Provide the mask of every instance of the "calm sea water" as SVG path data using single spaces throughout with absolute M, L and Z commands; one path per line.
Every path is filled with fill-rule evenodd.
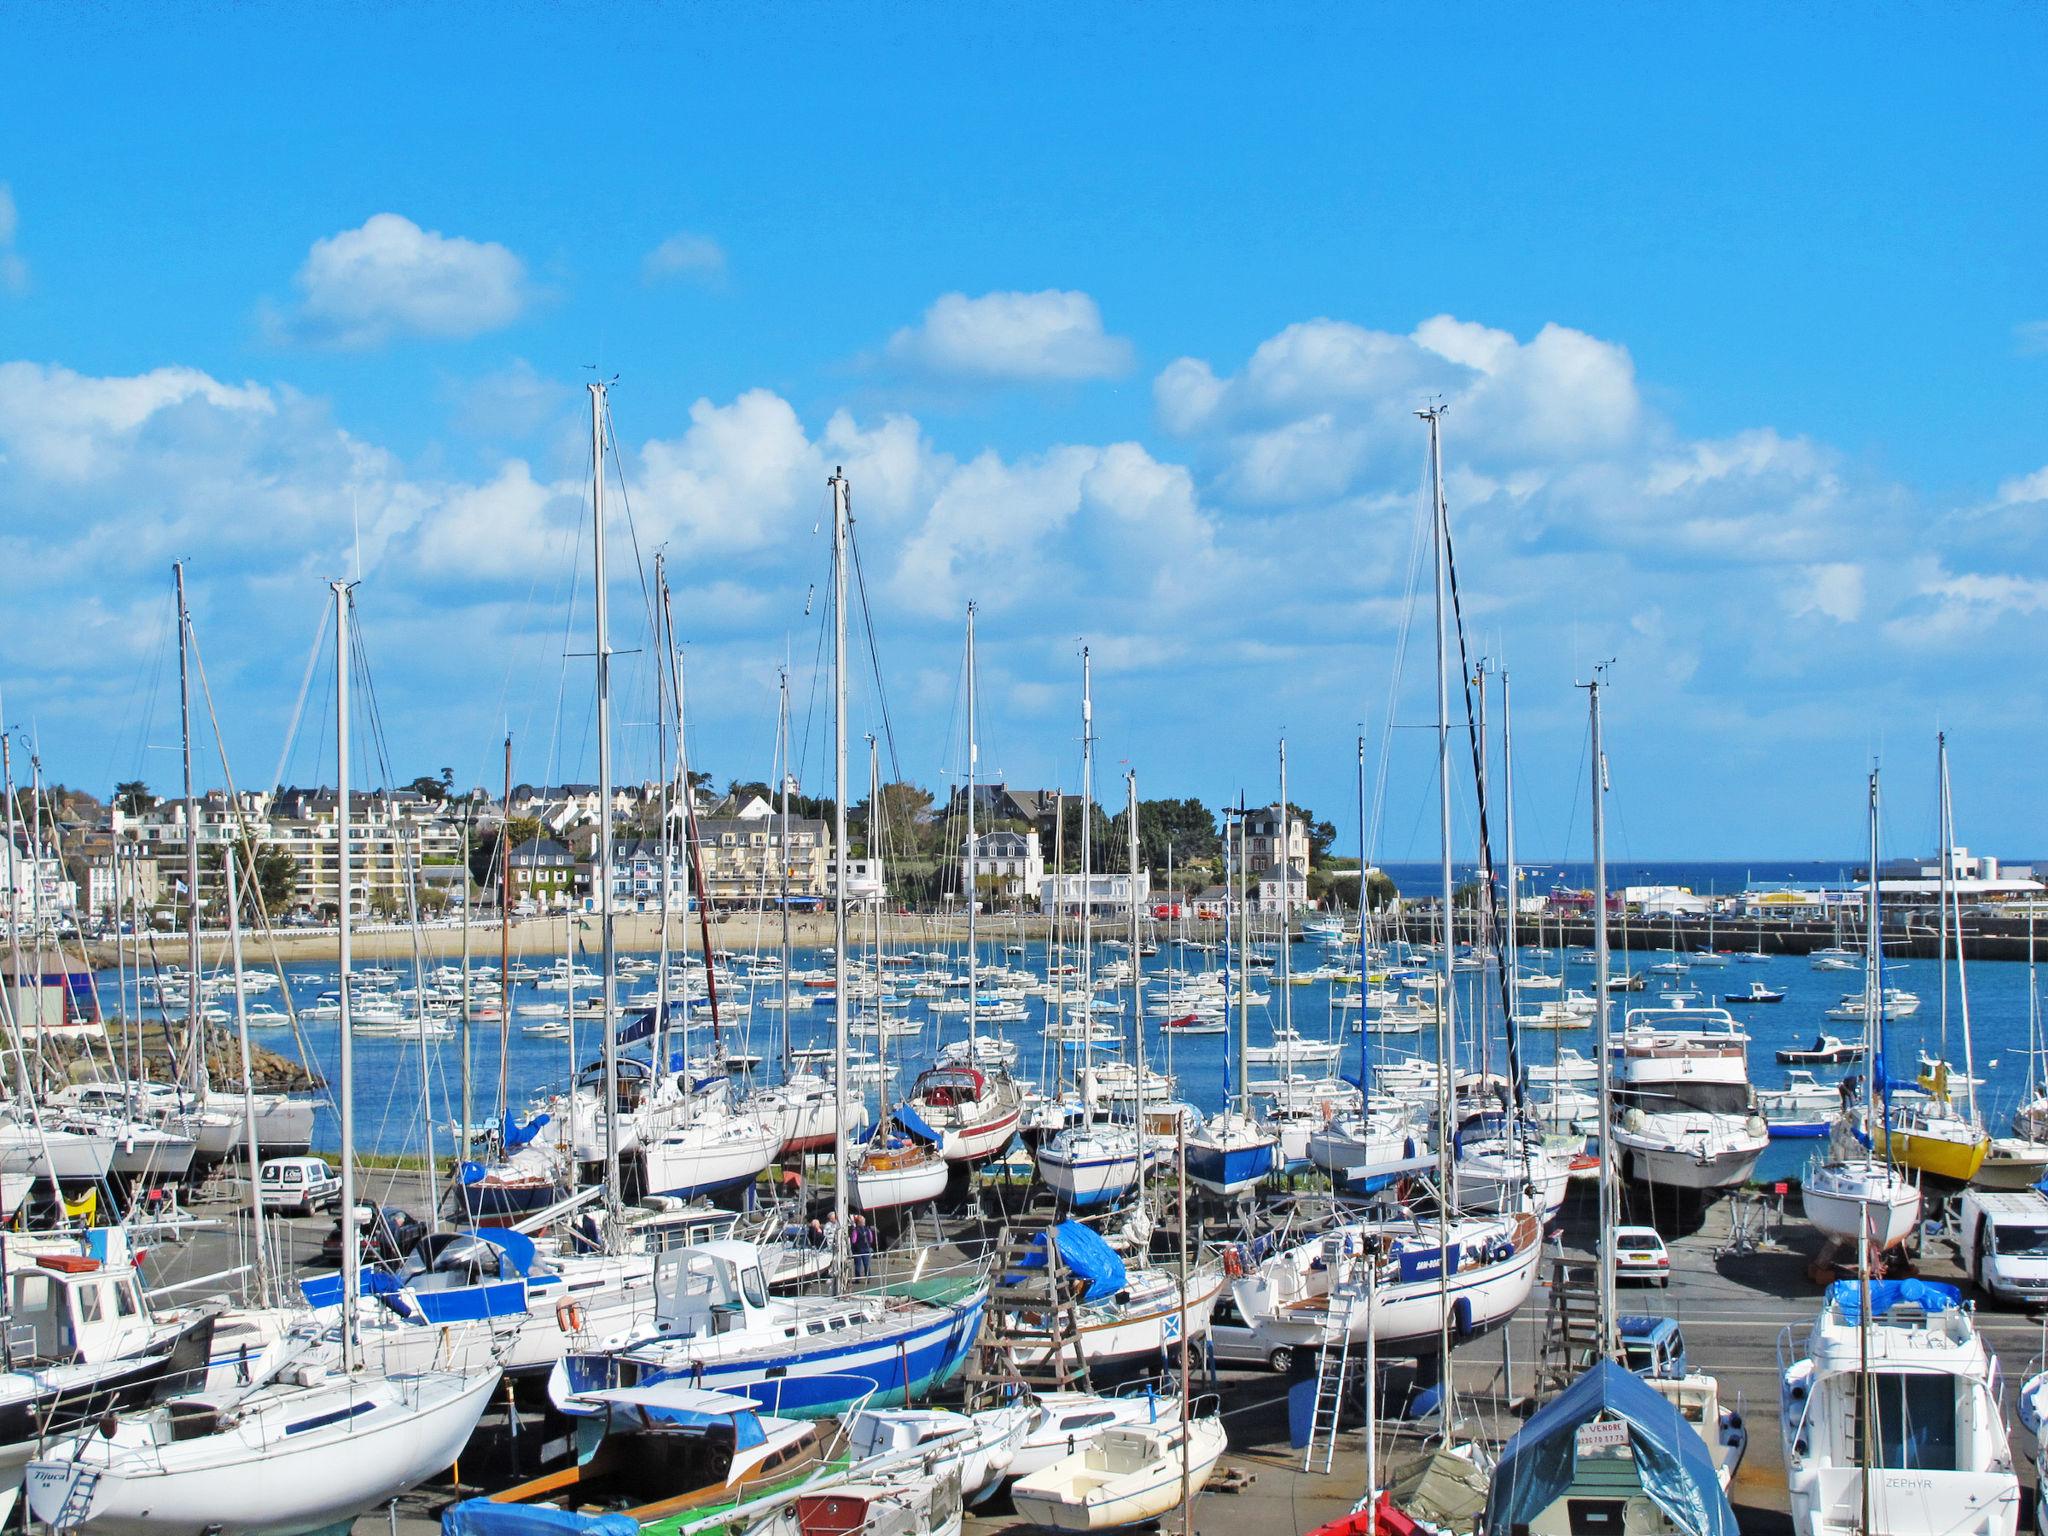
M 1860 973 L 1816 973 L 1804 957 L 1775 957 L 1763 963 L 1694 970 L 1688 982 L 1707 1003 L 1760 979 L 1788 994 L 1782 1004 L 1736 1010 L 1751 1034 L 1750 1073 L 1760 1088 L 1784 1082 L 1773 1053 L 1780 1045 L 1808 1043 L 1823 1030 L 1846 1036 L 1856 1027 L 1826 1022 L 1821 1010 L 1861 984 Z M 2000 1130 L 2027 1084 L 2028 970 L 2022 963 L 1979 961 L 1968 966 L 1969 1003 L 1982 1104 Z M 365 1151 L 419 1153 L 426 1143 L 420 1046 L 415 1042 L 358 1036 L 354 1043 L 357 1132 Z M 1328 983 L 1281 988 L 1276 977 L 1266 989 L 1270 1001 L 1252 1011 L 1251 1034 L 1256 1045 L 1285 1020 L 1312 1037 L 1342 1040 L 1346 1075 L 1357 1075 L 1365 1046 L 1392 1053 L 1416 1050 L 1423 1036 L 1396 1041 L 1348 1034 L 1350 1016 L 1333 1013 Z M 597 1060 L 600 1041 L 593 1024 L 578 1023 L 575 1045 L 525 1034 L 516 1010 L 521 1003 L 562 999 L 523 984 L 516 987 L 507 1076 L 514 1110 L 566 1080 L 573 1066 Z M 1893 1027 L 1893 1062 L 1905 1068 L 1919 1049 L 1938 1050 L 1942 1038 L 1939 967 L 1930 960 L 1890 963 L 1888 979 L 1923 998 L 1919 1014 Z M 1185 1098 L 1207 1110 L 1221 1103 L 1233 1041 L 1226 1035 L 1174 1039 L 1171 1064 Z M 429 1044 L 424 1092 L 432 1094 L 438 1153 L 446 1156 L 460 1086 L 460 1038 Z M 911 1016 L 925 1021 L 921 1034 L 890 1041 L 890 1056 L 904 1082 L 946 1042 L 965 1036 L 964 1015 L 931 1017 L 913 1000 Z M 494 1111 L 499 1058 L 497 1025 L 477 1025 L 472 1036 L 473 1119 L 486 1120 Z M 1006 1026 L 1021 1048 L 1018 1074 L 1046 1083 L 1058 1075 L 1058 1052 L 1042 1042 L 1043 1003 L 1032 1000 L 1027 1024 Z M 764 1005 L 729 1025 L 729 1040 L 768 1058 L 770 1076 L 779 1050 L 779 1018 Z M 1524 1057 L 1532 1066 L 1549 1060 L 1561 1044 L 1589 1052 L 1593 1034 L 1584 1030 L 1526 1036 Z M 791 1014 L 790 1035 L 796 1046 L 830 1044 L 831 1009 L 819 1007 Z M 320 1071 L 332 1082 L 337 1065 L 338 1025 L 302 1025 Z M 335 967 L 300 964 L 288 968 L 296 996 L 305 1003 L 334 985 Z M 1795 1172 L 1813 1149 L 1813 1142 L 1778 1142 L 1762 1166 L 1766 1176 Z M 989 942 L 982 962 L 1043 972 L 1044 946 L 1030 943 L 1020 958 Z M 1147 964 L 1148 976 L 1177 963 L 1198 970 L 1217 958 L 1167 945 Z M 1952 975 L 1948 1030 L 1953 1059 L 1961 1060 L 1961 1006 Z M 1591 968 L 1558 954 L 1547 964 L 1563 968 L 1566 985 L 1591 987 Z M 339 1125 L 330 1105 L 320 1113 L 315 1141 L 329 1151 L 339 1145 Z M 1302 942 L 1294 950 L 1297 971 L 1313 969 L 1328 953 L 1320 943 Z M 1147 1057 L 1156 1068 L 1167 1060 L 1155 1021 L 1148 1020 Z M 1470 999 L 1487 976 L 1464 976 L 1461 1014 L 1474 1017 Z M 821 953 L 798 951 L 796 968 L 827 964 Z M 1656 1002 L 1654 990 L 1616 1001 L 1618 1007 Z M 1640 970 L 1660 957 L 1638 950 L 1632 958 Z M 266 1044 L 284 1050 L 289 1036 L 272 1030 Z M 690 1041 L 693 1051 L 709 1044 L 706 1030 Z M 955 950 L 952 965 L 964 969 L 964 955 Z

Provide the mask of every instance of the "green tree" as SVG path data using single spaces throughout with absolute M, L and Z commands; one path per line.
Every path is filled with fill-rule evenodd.
M 501 840 L 509 840 L 510 846 L 516 848 L 541 836 L 543 829 L 541 822 L 534 817 L 511 817 L 502 829 L 492 829 L 472 839 L 470 869 L 473 878 L 486 889 L 498 890 L 503 877 L 498 864 L 497 855 Z
M 436 804 L 445 803 L 449 797 L 453 779 L 452 769 L 443 768 L 439 777 L 424 775 L 417 777 L 402 787 L 406 790 L 419 794 L 423 799 Z
M 126 814 L 133 815 L 139 814 L 148 808 L 153 798 L 146 783 L 139 780 L 119 782 L 115 785 L 113 795 L 114 804 Z

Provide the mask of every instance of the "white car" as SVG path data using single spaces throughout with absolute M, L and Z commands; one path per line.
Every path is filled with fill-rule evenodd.
M 1671 1276 L 1671 1258 L 1661 1235 L 1654 1228 L 1643 1226 L 1622 1226 L 1614 1229 L 1613 1240 L 1616 1279 L 1641 1279 L 1668 1288 Z
M 298 1156 L 268 1159 L 261 1164 L 258 1179 L 258 1197 L 261 1207 L 309 1214 L 340 1198 L 340 1181 L 332 1167 L 319 1157 Z

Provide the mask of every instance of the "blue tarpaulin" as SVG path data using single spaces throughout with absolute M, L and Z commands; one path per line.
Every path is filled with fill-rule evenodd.
M 943 1135 L 927 1123 L 910 1104 L 904 1103 L 893 1110 L 893 1118 L 897 1125 L 913 1137 L 935 1146 L 943 1145 Z
M 533 1239 L 524 1233 L 502 1228 L 470 1229 L 467 1235 L 499 1249 L 505 1256 L 511 1268 L 522 1276 L 530 1276 L 535 1272 L 537 1252 Z
M 1531 1418 L 1508 1443 L 1495 1467 L 1481 1531 L 1484 1536 L 1509 1536 L 1515 1529 L 1526 1529 L 1573 1486 L 1578 1474 L 1578 1430 L 1603 1416 L 1624 1422 L 1633 1471 L 1644 1492 L 1679 1530 L 1693 1536 L 1739 1536 L 1739 1529 L 1704 1438 L 1667 1399 L 1637 1376 L 1611 1361 L 1600 1361 Z M 1611 1482 L 1602 1482 L 1603 1496 L 1613 1497 Z
M 501 1131 L 502 1146 L 509 1151 L 527 1144 L 550 1122 L 551 1116 L 543 1112 L 522 1127 L 517 1124 L 509 1109 L 503 1116 Z
M 301 1292 L 308 1305 L 316 1309 L 340 1305 L 343 1293 L 343 1277 L 339 1272 L 309 1277 L 300 1281 Z M 397 1278 L 382 1270 L 365 1268 L 359 1272 L 359 1294 L 366 1296 L 379 1296 L 395 1294 L 402 1288 Z
M 1903 1304 L 1917 1305 L 1926 1313 L 1944 1312 L 1960 1306 L 1960 1293 L 1956 1287 L 1943 1283 L 1907 1278 L 1908 1279 L 1868 1281 L 1873 1317 L 1884 1317 L 1893 1307 Z M 1829 1288 L 1828 1301 L 1842 1312 L 1845 1320 L 1853 1323 L 1860 1321 L 1860 1298 L 1858 1282 L 1835 1281 Z
M 1127 1273 L 1123 1260 L 1093 1229 L 1069 1218 L 1052 1229 L 1062 1268 L 1089 1281 L 1084 1300 L 1093 1301 L 1113 1296 L 1127 1287 Z M 1035 1240 L 1032 1253 L 1020 1262 L 1018 1268 L 1027 1271 L 1044 1265 L 1044 1244 L 1042 1238 Z M 1010 1283 L 1022 1277 L 1014 1273 L 1005 1276 L 1005 1282 Z

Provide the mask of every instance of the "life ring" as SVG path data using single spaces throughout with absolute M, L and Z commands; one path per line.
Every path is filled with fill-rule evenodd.
M 584 1325 L 584 1315 L 580 1305 L 572 1300 L 564 1300 L 556 1307 L 556 1318 L 559 1329 L 566 1333 L 582 1333 Z

